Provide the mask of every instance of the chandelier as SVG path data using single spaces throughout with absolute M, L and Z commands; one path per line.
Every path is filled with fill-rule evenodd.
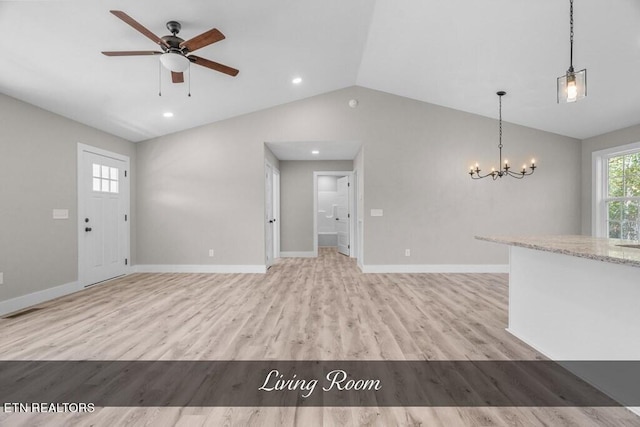
M 573 4 L 573 0 L 570 0 L 570 66 L 565 75 L 561 76 L 557 78 L 557 103 L 565 102 L 567 103 L 576 101 L 583 98 L 587 95 L 587 80 L 586 69 L 576 72 L 574 71 L 573 62 L 573 43 L 574 35 Z
M 529 175 L 533 174 L 537 167 L 535 164 L 535 159 L 532 159 L 529 172 L 527 172 L 527 166 L 523 164 L 521 172 L 515 172 L 511 170 L 512 168 L 506 159 L 504 162 L 504 166 L 500 169 L 496 171 L 493 167 L 491 172 L 484 175 L 480 174 L 481 170 L 478 163 L 470 167 L 469 173 L 472 179 L 480 179 L 488 177 L 492 177 L 495 180 L 504 176 L 510 176 L 514 178 L 521 179 Z M 502 150 L 503 146 L 502 141 L 502 97 L 507 93 L 504 91 L 498 91 L 497 94 L 499 97 L 499 142 L 498 146 L 499 150 L 499 161 L 498 165 L 502 165 Z

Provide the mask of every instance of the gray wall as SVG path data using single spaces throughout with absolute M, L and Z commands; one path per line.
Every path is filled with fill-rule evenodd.
M 472 181 L 467 174 L 468 166 L 477 161 L 486 169 L 497 162 L 497 120 L 487 118 L 359 87 L 352 87 L 148 141 L 138 143 L 138 216 L 144 219 L 138 226 L 138 262 L 145 264 L 264 264 L 264 141 L 349 140 L 362 142 L 365 155 L 358 159 L 364 194 L 364 264 L 502 264 L 508 262 L 506 247 L 473 240 L 475 234 L 576 234 L 580 232 L 580 144 L 578 140 L 507 123 L 504 127 L 505 154 L 517 167 L 535 156 L 540 167 L 535 175 L 521 181 L 512 179 Z M 369 217 L 371 208 L 384 209 L 384 217 Z M 348 108 L 348 101 L 353 98 L 360 100 L 357 109 Z M 216 258 L 205 257 L 207 248 L 216 248 Z M 508 122 L 508 100 L 504 100 L 504 117 Z M 403 256 L 406 248 L 411 249 L 412 257 Z
M 497 163 L 498 124 L 496 120 L 378 92 L 358 90 L 360 105 L 357 110 L 363 129 L 365 181 L 364 220 L 364 264 L 491 264 L 508 262 L 507 248 L 474 240 L 473 235 L 518 234 L 577 234 L 580 228 L 580 144 L 578 140 L 508 123 L 504 123 L 504 156 L 517 167 L 535 157 L 539 167 L 535 175 L 521 180 L 506 178 L 496 181 L 490 179 L 472 181 L 466 171 L 476 160 L 485 171 Z M 385 210 L 383 217 L 369 217 L 372 208 Z M 503 102 L 503 117 L 508 121 L 508 99 Z M 404 257 L 404 249 L 411 249 L 411 257 Z
M 0 285 L 0 301 L 5 300 L 76 281 L 78 268 L 77 203 L 77 143 L 82 143 L 130 156 L 131 164 L 135 164 L 135 148 L 132 143 L 4 95 L 0 94 L 0 271 L 4 273 L 4 285 Z M 70 218 L 66 220 L 52 220 L 52 211 L 55 207 L 69 209 Z M 132 236 L 135 236 L 136 216 L 132 202 L 131 220 Z M 131 198 L 135 200 L 135 167 L 131 175 Z M 135 262 L 136 243 L 134 238 L 131 243 L 132 262 Z
M 581 191 L 582 197 L 582 234 L 591 235 L 592 225 L 592 153 L 596 151 L 637 142 L 640 141 L 640 125 L 630 127 L 591 138 L 582 141 L 582 187 Z
M 281 252 L 299 251 L 308 252 L 313 251 L 313 195 L 313 171 L 353 171 L 353 161 L 349 160 L 343 161 L 280 161 L 281 185 Z

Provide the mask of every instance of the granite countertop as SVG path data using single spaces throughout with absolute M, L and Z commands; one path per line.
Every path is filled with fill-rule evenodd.
M 634 241 L 575 235 L 555 235 L 553 236 L 498 236 L 492 237 L 478 236 L 474 237 L 480 240 L 545 251 L 596 260 L 606 262 L 640 267 L 640 249 L 616 246 L 622 244 L 640 245 L 639 241 Z

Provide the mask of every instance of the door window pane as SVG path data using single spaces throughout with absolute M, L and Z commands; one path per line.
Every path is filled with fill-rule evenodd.
M 92 166 L 92 174 L 93 178 L 92 187 L 93 191 L 99 192 L 116 193 L 120 192 L 118 183 L 119 177 L 119 169 L 117 168 L 107 166 L 93 163 Z

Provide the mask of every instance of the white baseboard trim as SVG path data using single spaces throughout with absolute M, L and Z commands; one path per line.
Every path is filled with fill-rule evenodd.
M 283 258 L 310 258 L 317 257 L 316 253 L 313 251 L 292 251 L 284 252 L 280 251 L 280 257 Z
M 85 289 L 76 281 L 39 291 L 0 302 L 0 316 L 21 310 L 31 306 L 35 305 L 63 296 Z
M 457 264 L 439 265 L 431 264 L 419 265 L 364 265 L 360 266 L 363 273 L 509 273 L 509 265 L 488 265 L 483 264 L 477 265 L 467 265 Z
M 139 265 L 135 266 L 136 272 L 143 273 L 260 273 L 264 274 L 267 270 L 266 265 L 182 265 L 184 264 L 176 265 L 161 264 L 163 265 Z

